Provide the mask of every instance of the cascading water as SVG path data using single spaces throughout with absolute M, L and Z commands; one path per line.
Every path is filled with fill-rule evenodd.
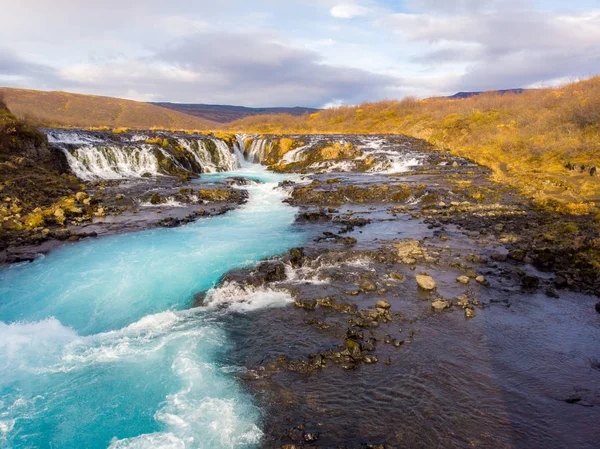
M 219 161 L 218 162 L 219 166 L 222 170 L 220 171 L 232 171 L 240 168 L 240 164 L 238 158 L 231 150 L 227 144 L 224 141 L 214 138 L 209 139 L 214 143 L 217 149 Z
M 106 179 L 137 178 L 149 175 L 155 176 L 159 174 L 159 165 L 154 148 L 147 144 L 136 148 L 125 148 L 113 145 L 109 146 L 95 146 L 87 144 L 71 151 L 63 150 L 73 173 L 83 180 Z M 169 156 L 163 152 L 165 158 Z
M 163 145 L 164 139 L 159 136 L 154 143 L 148 135 L 138 134 L 129 137 L 110 134 L 110 140 L 98 133 L 88 133 L 81 131 L 47 130 L 49 142 L 63 151 L 71 169 L 77 176 L 84 180 L 136 178 L 172 174 L 160 162 L 161 158 L 170 161 L 167 165 L 176 168 L 179 172 L 212 173 L 238 169 L 240 165 L 237 157 L 225 141 L 216 138 L 204 137 L 175 137 L 178 146 L 191 155 L 197 166 L 194 170 L 187 164 L 183 164 L 176 155 L 177 151 Z
M 266 183 L 249 186 L 249 202 L 234 212 L 174 229 L 159 229 L 89 241 L 63 247 L 30 264 L 18 265 L 0 271 L 0 448 L 76 448 L 255 448 L 261 439 L 260 412 L 232 374 L 239 368 L 221 365 L 229 338 L 217 324 L 220 313 L 247 313 L 253 309 L 280 306 L 292 300 L 288 295 L 262 292 L 237 297 L 212 294 L 208 307 L 189 309 L 195 293 L 212 287 L 224 272 L 286 250 L 301 243 L 305 237 L 292 227 L 296 210 L 281 201 L 287 196 L 276 184 L 284 178 L 252 163 L 229 175 L 262 179 Z M 205 175 L 218 180 L 223 174 Z
M 248 149 L 247 153 L 247 157 L 250 162 L 259 163 L 265 159 L 271 148 L 272 144 L 268 139 L 257 138 L 252 141 Z

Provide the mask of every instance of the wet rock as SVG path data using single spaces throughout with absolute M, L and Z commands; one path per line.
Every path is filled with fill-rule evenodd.
M 461 307 L 465 309 L 468 305 L 469 306 L 470 301 L 468 296 L 464 294 L 460 295 L 456 298 L 456 304 Z
M 596 312 L 600 314 L 600 302 L 598 302 L 595 306 L 595 308 Z
M 416 276 L 416 280 L 419 288 L 423 290 L 429 291 L 433 291 L 437 288 L 437 284 L 436 283 L 430 275 L 424 274 L 420 274 Z
M 348 304 L 341 303 L 330 297 L 324 297 L 316 300 L 318 305 L 321 307 L 328 308 L 341 312 L 352 313 L 356 313 L 356 306 Z
M 315 310 L 317 304 L 316 300 L 310 299 L 306 299 L 308 300 L 295 300 L 294 303 L 296 307 L 308 310 Z
M 508 257 L 513 260 L 523 262 L 526 257 L 527 253 L 523 250 L 518 249 L 511 251 L 508 255 Z
M 507 255 L 500 253 L 494 253 L 491 255 L 491 259 L 497 262 L 505 262 L 507 259 Z
M 526 289 L 536 289 L 538 288 L 540 284 L 540 280 L 538 277 L 530 275 L 526 275 L 522 277 L 521 282 L 522 287 Z
M 265 263 L 261 264 L 258 268 L 258 272 L 263 275 L 264 282 L 278 282 L 287 279 L 287 276 L 285 270 L 285 265 L 281 262 L 276 262 L 272 263 Z
M 162 200 L 162 199 L 159 193 L 153 193 L 150 199 L 150 203 L 154 205 L 156 205 L 161 204 Z
M 467 319 L 471 319 L 475 317 L 476 315 L 476 314 L 475 310 L 468 308 L 466 309 L 465 310 L 465 316 Z
M 382 300 L 384 299 L 377 301 L 376 306 L 377 308 L 382 309 L 386 309 L 386 310 L 391 308 L 391 304 L 386 300 Z
M 462 284 L 469 284 L 470 280 L 469 277 L 465 276 L 461 276 L 457 278 L 456 281 Z
M 438 300 L 433 301 L 431 305 L 432 308 L 439 311 L 447 309 L 451 307 L 451 302 L 447 300 L 442 299 L 438 299 Z
M 555 289 L 550 287 L 545 292 L 546 296 L 550 297 L 551 298 L 559 298 L 559 294 L 558 293 Z
M 391 278 L 401 282 L 403 282 L 405 281 L 405 277 L 403 274 L 395 272 L 390 273 L 390 275 Z
M 366 356 L 361 360 L 366 364 L 372 364 L 377 363 L 378 360 L 376 356 Z
M 292 267 L 297 268 L 301 267 L 303 263 L 304 255 L 304 249 L 302 248 L 294 248 L 289 251 L 290 264 L 291 262 Z
M 487 280 L 484 276 L 480 275 L 475 278 L 476 282 L 483 285 L 487 285 L 488 284 Z
M 75 199 L 80 203 L 89 198 L 89 196 L 87 193 L 83 192 L 77 192 L 75 195 Z
M 377 290 L 377 286 L 374 282 L 369 279 L 365 278 L 361 279 L 358 285 L 360 289 L 364 292 L 373 292 Z
M 299 222 L 309 222 L 314 223 L 323 222 L 327 222 L 332 220 L 333 216 L 322 210 L 318 211 L 298 213 L 297 220 Z

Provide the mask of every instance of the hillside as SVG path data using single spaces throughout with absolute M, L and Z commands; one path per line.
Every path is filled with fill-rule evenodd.
M 145 129 L 153 128 L 172 129 L 191 129 L 204 130 L 214 128 L 216 123 L 200 118 L 146 103 L 108 97 L 96 96 L 53 91 L 42 91 L 6 88 L 0 88 L 0 92 L 10 110 L 17 116 L 41 125 L 63 127 L 105 127 L 116 128 L 123 127 Z
M 232 131 L 263 133 L 400 133 L 424 139 L 441 149 L 448 149 L 454 154 L 469 158 L 492 169 L 496 180 L 517 186 L 540 203 L 571 212 L 586 212 L 600 204 L 600 178 L 595 167 L 600 167 L 600 76 L 554 89 L 527 90 L 522 93 L 488 93 L 463 99 L 438 98 L 418 101 L 413 99 L 369 103 L 358 106 L 337 108 L 299 117 L 280 115 L 248 117 L 227 126 Z
M 473 92 L 459 92 L 453 95 L 445 98 L 454 99 L 461 99 L 468 98 L 485 94 L 505 94 L 509 93 L 516 94 L 522 94 L 526 89 L 516 88 L 518 89 L 508 89 L 493 91 L 487 91 L 483 92 L 479 91 Z
M 314 113 L 319 111 L 318 109 L 301 107 L 285 107 L 263 108 L 252 108 L 240 106 L 197 104 L 185 104 L 162 102 L 151 104 L 216 122 L 221 123 L 228 123 L 248 116 L 257 115 L 280 114 L 288 114 L 298 116 L 307 113 Z

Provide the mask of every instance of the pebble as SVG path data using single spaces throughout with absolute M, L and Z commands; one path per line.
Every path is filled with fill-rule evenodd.
M 462 284 L 469 284 L 470 280 L 469 277 L 465 276 L 461 276 L 457 278 L 456 281 Z
M 420 288 L 427 291 L 431 291 L 436 289 L 437 288 L 437 284 L 436 283 L 431 276 L 425 274 L 421 274 L 416 276 L 416 280 L 419 287 Z

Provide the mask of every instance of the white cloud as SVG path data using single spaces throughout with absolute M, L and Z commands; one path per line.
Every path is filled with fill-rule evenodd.
M 367 15 L 371 10 L 368 8 L 360 5 L 348 3 L 339 4 L 330 9 L 330 13 L 332 17 L 343 19 L 351 19 L 353 18 Z
M 480 90 L 523 87 L 538 82 L 545 82 L 562 77 L 588 76 L 600 72 L 600 11 L 591 11 L 581 14 L 564 14 L 531 10 L 510 10 L 498 9 L 491 13 L 487 11 L 464 11 L 460 13 L 442 14 L 425 13 L 421 14 L 392 14 L 380 20 L 378 24 L 414 43 L 426 44 L 425 51 L 412 57 L 412 61 L 439 71 L 440 64 L 454 64 L 456 69 L 449 86 L 455 90 Z M 435 4 L 434 0 L 419 3 Z

